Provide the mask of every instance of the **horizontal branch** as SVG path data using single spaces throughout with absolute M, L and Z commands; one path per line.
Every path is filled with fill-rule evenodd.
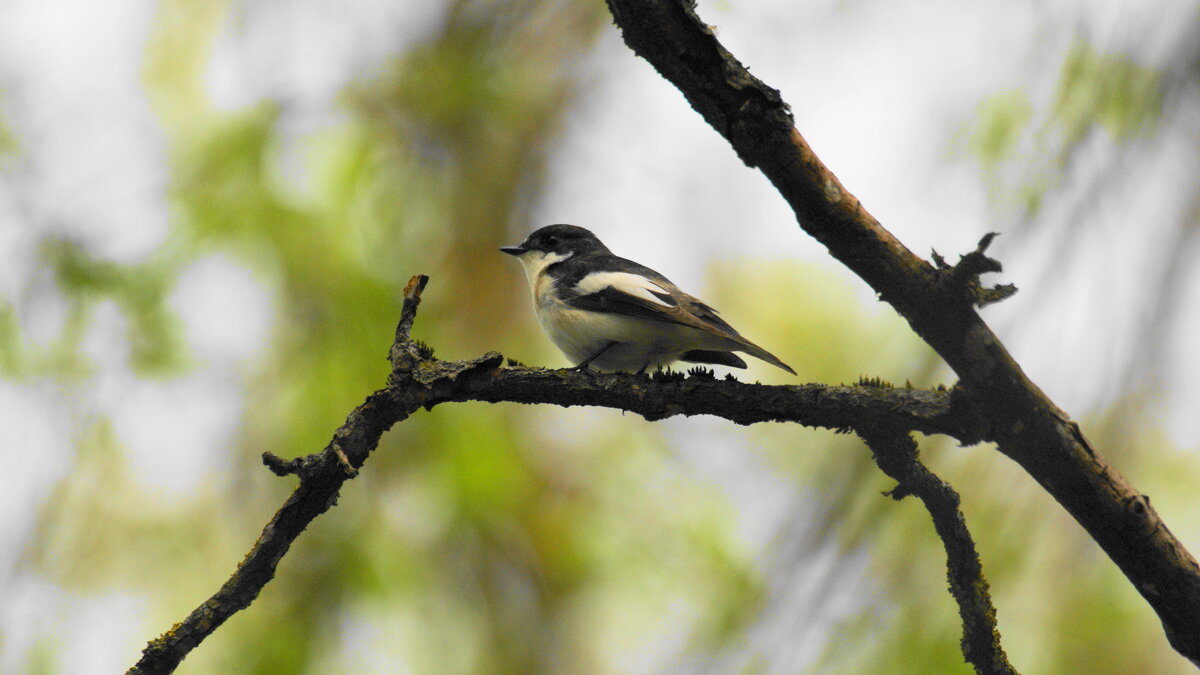
M 764 422 L 787 422 L 846 432 L 862 424 L 875 424 L 928 434 L 943 434 L 960 438 L 969 437 L 976 421 L 969 411 L 953 405 L 950 391 L 867 385 L 766 385 L 745 383 L 732 378 L 716 379 L 709 370 L 695 368 L 687 376 L 679 373 L 640 374 L 548 369 L 522 366 L 502 367 L 503 357 L 493 352 L 474 360 L 453 362 L 424 358 L 417 367 L 394 371 L 392 386 L 412 392 L 428 407 L 450 401 L 506 402 L 603 407 L 634 413 L 652 421 L 679 415 L 711 415 L 742 425 Z

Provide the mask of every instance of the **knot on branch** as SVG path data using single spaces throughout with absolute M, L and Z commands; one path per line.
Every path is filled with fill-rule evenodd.
M 298 457 L 291 460 L 285 460 L 269 451 L 264 451 L 261 456 L 263 464 L 269 468 L 272 472 L 278 476 L 283 477 L 294 474 L 299 475 L 302 473 L 304 463 L 306 458 Z
M 498 375 L 505 359 L 499 352 L 489 352 L 473 360 L 452 362 L 436 360 L 431 358 L 415 362 L 410 369 L 394 369 L 389 379 L 389 386 L 405 390 L 407 394 L 416 398 L 416 402 L 428 410 L 438 403 L 458 398 L 486 387 L 491 380 Z
M 329 477 L 331 463 L 336 461 L 337 467 L 331 469 L 336 473 L 339 469 L 346 479 L 357 477 L 358 469 L 337 440 L 337 436 L 326 448 L 323 452 L 286 460 L 268 451 L 263 452 L 261 457 L 264 465 L 276 475 L 282 477 L 295 474 L 303 484 L 316 477 Z
M 976 307 L 983 307 L 1006 299 L 1016 293 L 1018 289 L 1013 284 L 1000 284 L 993 287 L 984 287 L 978 277 L 983 274 L 1003 271 L 1000 262 L 987 256 L 985 252 L 998 233 L 990 232 L 982 237 L 975 250 L 962 256 L 956 265 L 950 266 L 936 250 L 932 251 L 932 257 L 940 276 L 939 283 L 952 293 L 961 294 Z

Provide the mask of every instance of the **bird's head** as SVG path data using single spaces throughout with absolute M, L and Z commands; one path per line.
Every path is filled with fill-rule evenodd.
M 612 254 L 605 245 L 588 229 L 572 225 L 556 224 L 543 227 L 530 234 L 520 245 L 501 247 L 502 252 L 518 257 L 523 260 L 552 258 L 559 261 L 575 256 L 594 254 Z

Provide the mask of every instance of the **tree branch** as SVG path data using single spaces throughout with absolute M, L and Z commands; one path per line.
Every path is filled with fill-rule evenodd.
M 844 431 L 862 423 L 894 425 L 928 434 L 965 435 L 975 421 L 967 409 L 954 409 L 950 391 L 836 385 L 772 385 L 750 384 L 731 379 L 716 380 L 710 371 L 696 368 L 687 377 L 677 373 L 653 374 L 607 373 L 522 367 L 499 368 L 503 357 L 493 352 L 470 362 L 424 361 L 419 371 L 394 377 L 393 387 L 418 390 L 426 407 L 454 401 L 510 402 L 569 406 L 584 405 L 610 408 L 635 413 L 652 422 L 677 415 L 712 415 L 743 425 L 761 422 L 795 422 L 806 426 Z M 463 380 L 462 372 L 490 371 L 486 379 Z
M 418 274 L 406 285 L 401 316 L 389 354 L 393 366 L 387 388 L 374 392 L 350 414 L 322 452 L 287 461 L 265 451 L 262 462 L 278 476 L 297 475 L 301 483 L 267 525 L 249 553 L 221 589 L 163 635 L 148 643 L 139 662 L 127 672 L 140 675 L 172 672 L 185 656 L 233 614 L 247 607 L 273 577 L 280 560 L 311 521 L 336 503 L 342 484 L 355 477 L 385 431 L 423 407 L 429 409 L 441 403 L 469 401 L 589 405 L 629 411 L 653 421 L 677 415 L 714 415 L 742 425 L 765 421 L 790 422 L 842 431 L 875 426 L 967 438 L 980 422 L 955 393 L 942 390 L 897 389 L 878 382 L 854 386 L 799 385 L 775 386 L 742 383 L 730 377 L 717 381 L 710 372 L 696 367 L 688 377 L 674 373 L 639 374 L 547 369 L 518 366 L 503 367 L 504 357 L 493 352 L 472 360 L 451 362 L 434 359 L 430 348 L 409 336 L 428 277 Z
M 789 109 L 777 91 L 751 75 L 715 38 L 711 29 L 697 17 L 689 0 L 607 0 L 627 45 L 676 87 L 713 128 L 724 136 L 747 165 L 759 168 L 791 206 L 801 227 L 828 248 L 831 254 L 865 280 L 961 377 L 957 389 L 987 413 L 988 424 L 980 432 L 1020 465 L 1066 509 L 1113 560 L 1159 616 L 1171 645 L 1200 667 L 1200 567 L 1143 496 L 1093 449 L 1079 428 L 1025 374 L 974 309 L 980 295 L 962 283 L 973 276 L 936 268 L 913 254 L 875 220 L 817 157 L 793 125 Z
M 859 434 L 871 449 L 876 462 L 885 473 L 899 483 L 888 495 L 897 500 L 914 494 L 922 501 L 931 515 L 936 532 L 943 542 L 947 553 L 947 574 L 951 594 L 957 602 L 963 626 L 962 649 L 965 659 L 982 675 L 1015 675 L 1016 671 L 1009 662 L 1001 644 L 996 622 L 996 612 L 975 546 L 959 507 L 960 499 L 956 491 L 930 471 L 918 458 L 918 448 L 910 433 L 872 426 L 858 428 Z
M 342 484 L 355 476 L 386 430 L 419 409 L 421 402 L 393 389 L 382 389 L 368 396 L 365 402 L 352 411 L 322 452 L 286 461 L 269 452 L 263 452 L 263 463 L 279 476 L 294 474 L 300 478 L 299 485 L 265 527 L 259 538 L 232 575 L 215 594 L 190 613 L 185 619 L 148 644 L 138 662 L 129 670 L 128 674 L 147 675 L 173 672 L 186 655 L 232 615 L 250 605 L 273 576 L 279 561 L 311 521 L 335 504 Z M 402 314 L 396 333 L 395 343 L 410 343 L 409 334 L 427 277 L 418 274 L 405 289 Z

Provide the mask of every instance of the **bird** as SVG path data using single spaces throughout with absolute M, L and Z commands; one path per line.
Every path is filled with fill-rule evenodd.
M 579 370 L 624 371 L 642 373 L 651 368 L 663 368 L 676 361 L 746 368 L 748 364 L 733 352 L 744 352 L 795 375 L 795 371 L 774 355 L 742 336 L 719 316 L 716 309 L 686 293 L 661 274 L 648 267 L 613 254 L 592 231 L 575 225 L 553 224 L 533 231 L 520 245 L 500 247 L 499 251 L 516 257 L 522 265 L 531 289 L 536 316 L 546 335 Z

